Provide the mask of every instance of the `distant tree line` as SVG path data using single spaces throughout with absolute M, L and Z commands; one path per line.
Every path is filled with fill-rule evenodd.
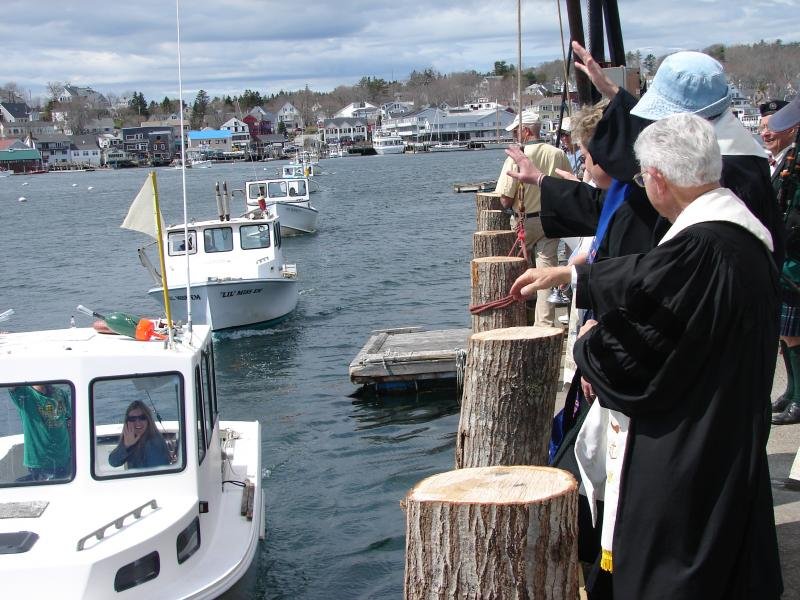
M 241 118 L 257 105 L 275 113 L 288 101 L 299 110 L 305 123 L 312 124 L 317 110 L 329 116 L 351 102 L 366 101 L 378 105 L 398 99 L 414 102 L 416 106 L 458 105 L 475 99 L 476 90 L 481 89 L 480 95 L 509 105 L 517 90 L 517 66 L 498 59 L 490 72 L 467 71 L 443 74 L 430 67 L 412 71 L 404 82 L 365 75 L 354 86 L 341 85 L 329 92 L 316 92 L 307 87 L 296 91 L 281 90 L 270 94 L 248 89 L 237 96 L 210 97 L 206 91 L 200 90 L 191 104 L 190 127 L 197 129 L 203 126 L 218 127 L 233 115 Z M 734 45 L 714 44 L 701 50 L 723 62 L 732 82 L 746 93 L 758 92 L 766 98 L 781 98 L 796 94 L 800 81 L 800 42 L 785 43 L 780 40 L 769 43 L 762 40 L 753 44 Z M 60 103 L 57 98 L 64 85 L 60 82 L 47 82 L 48 97 L 41 109 L 46 120 L 56 111 L 67 114 L 73 132 L 81 132 L 92 119 L 112 116 L 117 127 L 135 125 L 146 119 L 174 114 L 180 109 L 178 101 L 165 96 L 160 102 L 148 101 L 142 92 L 135 91 L 121 95 L 105 94 L 110 106 L 91 106 L 79 101 Z M 560 59 L 522 69 L 522 84 L 563 82 L 566 68 Z M 664 57 L 630 50 L 626 55 L 627 66 L 638 67 L 643 77 L 654 74 Z M 0 86 L 0 99 L 7 101 L 32 101 L 17 84 L 10 82 Z M 127 97 L 127 105 L 120 106 L 120 97 Z M 570 80 L 575 69 L 569 68 Z

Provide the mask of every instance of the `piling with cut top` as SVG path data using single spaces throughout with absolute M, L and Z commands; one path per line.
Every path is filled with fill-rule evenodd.
M 476 193 L 476 224 L 478 221 L 483 210 L 505 210 L 500 199 L 500 194 L 495 192 Z
M 478 258 L 471 260 L 471 305 L 475 306 L 502 299 L 507 296 L 513 283 L 527 268 L 526 261 L 522 257 L 494 256 L 492 257 Z M 514 302 L 508 306 L 500 308 L 493 308 L 472 316 L 472 331 L 476 333 L 492 329 L 526 325 L 526 314 L 524 302 Z
M 578 485 L 570 473 L 553 468 L 516 466 L 463 469 L 432 476 L 418 483 L 407 495 L 403 503 L 406 511 L 406 542 L 404 596 L 406 600 L 437 598 L 525 598 L 541 600 L 575 600 L 578 596 L 577 517 Z
M 455 468 L 519 465 L 547 465 L 552 418 L 555 408 L 563 333 L 563 329 L 552 327 L 513 327 L 476 333 L 469 337 L 459 426 L 456 441 Z

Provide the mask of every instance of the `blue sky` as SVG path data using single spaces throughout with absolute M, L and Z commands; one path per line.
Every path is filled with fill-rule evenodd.
M 363 76 L 403 80 L 413 70 L 432 68 L 443 73 L 468 70 L 489 71 L 497 59 L 517 63 L 517 0 L 476 1 L 472 0 L 307 0 L 291 2 L 266 0 L 181 0 L 181 45 L 184 99 L 192 99 L 199 88 L 213 95 L 236 94 L 248 88 L 264 93 L 308 87 L 321 91 L 355 83 Z M 0 64 L 0 84 L 13 82 L 34 97 L 45 95 L 47 82 L 57 81 L 92 87 L 103 93 L 143 92 L 148 101 L 178 96 L 175 0 L 55 0 L 3 0 L 0 33 L 3 49 Z M 625 48 L 658 55 L 682 49 L 700 49 L 714 43 L 751 43 L 760 40 L 800 41 L 800 0 L 619 0 Z M 561 57 L 557 0 L 522 0 L 523 67 Z M 566 27 L 566 7 L 561 0 L 562 17 Z

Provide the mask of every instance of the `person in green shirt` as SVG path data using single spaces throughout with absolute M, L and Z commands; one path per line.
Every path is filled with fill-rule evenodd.
M 17 481 L 44 481 L 56 479 L 68 479 L 71 475 L 71 448 L 70 441 L 71 403 L 70 397 L 64 389 L 48 384 L 12 388 L 9 392 L 12 401 L 18 410 L 22 425 L 24 441 L 23 463 L 30 473 Z

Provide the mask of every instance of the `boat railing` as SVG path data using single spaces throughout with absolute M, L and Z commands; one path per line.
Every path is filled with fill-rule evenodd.
M 122 528 L 127 517 L 132 516 L 137 520 L 141 518 L 143 510 L 149 506 L 153 511 L 158 509 L 157 501 L 154 499 L 151 500 L 113 520 L 85 536 L 80 539 L 77 544 L 77 551 L 83 551 L 87 541 L 94 537 L 99 541 L 104 539 L 107 530 L 113 525 L 118 530 Z

